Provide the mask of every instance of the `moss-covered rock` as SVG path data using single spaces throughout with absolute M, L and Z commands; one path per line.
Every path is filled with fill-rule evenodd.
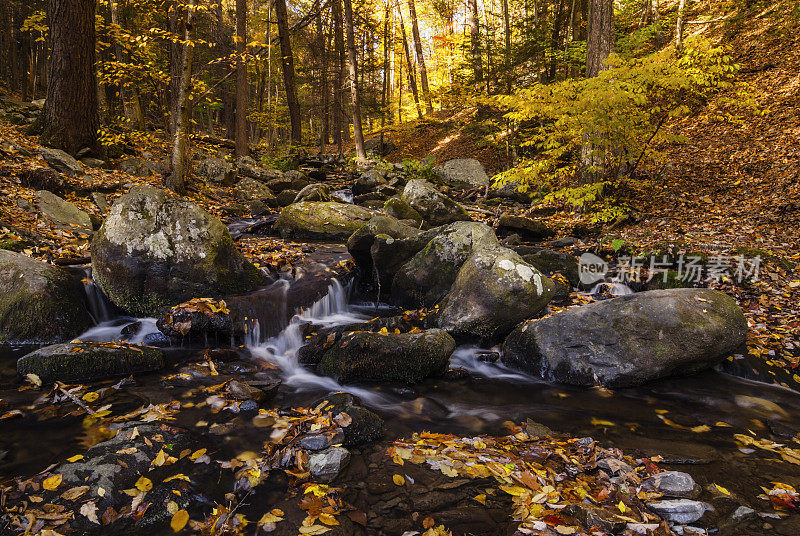
M 302 202 L 287 206 L 281 212 L 274 225 L 274 229 L 280 233 L 284 238 L 290 238 L 318 240 L 343 241 L 347 239 L 373 216 L 373 212 L 359 206 L 333 202 Z
M 105 378 L 159 370 L 164 367 L 164 352 L 157 348 L 117 343 L 62 343 L 41 348 L 20 358 L 17 363 L 18 375 L 37 374 L 44 384 L 58 381 L 73 383 L 92 381 Z
M 443 225 L 459 221 L 471 221 L 471 217 L 462 206 L 441 193 L 428 181 L 416 179 L 408 182 L 401 197 L 412 207 L 432 226 Z
M 691 374 L 713 366 L 746 342 L 748 328 L 745 316 L 733 298 L 723 293 L 706 289 L 669 289 L 643 292 L 573 308 L 540 320 L 532 320 L 519 325 L 506 339 L 503 350 L 503 362 L 551 380 L 576 385 L 591 385 L 600 384 L 613 387 L 636 385 L 667 376 Z
M 530 240 L 539 241 L 549 238 L 555 235 L 555 231 L 548 227 L 543 221 L 539 220 L 511 214 L 504 214 L 499 218 L 498 225 L 499 230 L 509 232 L 515 232 Z
M 82 283 L 65 270 L 11 251 L 0 250 L 0 342 L 28 342 L 49 343 L 70 340 L 92 326 L 93 322 L 86 306 L 86 296 Z
M 264 284 L 265 276 L 237 250 L 225 225 L 201 208 L 183 199 L 171 196 L 166 191 L 146 186 L 136 186 L 119 199 L 112 208 L 108 217 L 95 235 L 92 245 L 93 278 L 116 305 L 136 316 L 156 316 L 168 307 L 195 297 L 213 297 L 248 292 Z
M 72 230 L 79 230 L 90 234 L 93 228 L 91 219 L 89 215 L 71 203 L 52 193 L 46 190 L 39 190 L 37 194 L 39 210 L 56 225 L 60 227 Z
M 474 222 L 457 222 L 441 228 L 433 239 L 420 251 L 398 270 L 393 279 L 391 288 L 392 298 L 395 303 L 407 308 L 432 307 L 447 294 L 462 265 L 477 248 L 499 244 L 494 231 L 485 224 Z
M 233 187 L 235 196 L 240 200 L 252 202 L 259 202 L 272 207 L 279 205 L 277 199 L 268 186 L 257 180 L 249 177 L 245 177 L 237 182 Z
M 389 216 L 378 214 L 370 219 L 366 224 L 362 226 L 348 238 L 347 243 L 348 250 L 364 273 L 371 273 L 373 266 L 370 250 L 377 235 L 385 235 L 393 239 L 403 239 L 420 234 L 419 230 L 403 223 Z
M 397 334 L 393 333 L 355 332 L 344 334 L 337 343 L 325 351 L 319 364 L 319 369 L 324 373 L 336 377 L 342 382 L 365 381 L 393 381 L 409 383 L 416 383 L 427 377 L 441 373 L 446 369 L 451 355 L 456 345 L 454 339 L 443 331 L 434 329 L 415 333 Z
M 580 282 L 578 267 L 578 260 L 574 255 L 567 253 L 563 253 L 547 249 L 542 249 L 532 253 L 522 255 L 523 259 L 530 264 L 534 266 L 541 272 L 548 276 L 555 273 L 560 273 L 566 277 L 570 284 L 574 287 L 579 286 Z
M 457 336 L 495 339 L 505 336 L 520 322 L 533 316 L 546 307 L 556 292 L 552 282 L 512 250 L 496 245 L 477 248 L 461 267 L 446 297 L 442 300 L 437 321 L 440 327 Z
M 400 196 L 393 196 L 384 202 L 384 210 L 386 214 L 399 220 L 409 220 L 414 222 L 418 228 L 423 221 L 422 215 Z
M 306 186 L 300 190 L 293 201 L 294 203 L 307 202 L 327 202 L 332 200 L 330 189 L 327 185 L 320 183 L 314 183 Z

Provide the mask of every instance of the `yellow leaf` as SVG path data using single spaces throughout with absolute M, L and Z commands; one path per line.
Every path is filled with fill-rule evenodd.
M 39 376 L 35 374 L 31 373 L 30 373 L 26 375 L 26 377 L 31 383 L 38 387 L 42 387 L 42 382 Z
M 151 480 L 143 476 L 141 476 L 137 481 L 135 485 L 136 489 L 146 492 L 152 489 L 153 485 Z
M 83 401 L 90 402 L 90 403 L 95 401 L 99 398 L 99 394 L 95 392 L 91 391 L 86 393 L 82 396 Z
M 161 466 L 165 463 L 166 459 L 166 454 L 162 448 L 157 454 L 155 458 L 151 463 L 151 465 L 160 466 Z
M 620 512 L 624 514 L 628 509 L 622 500 L 617 505 Z
M 306 535 L 310 535 L 314 536 L 323 534 L 331 530 L 330 528 L 320 525 L 312 525 L 310 526 L 301 526 L 299 529 L 300 534 Z
M 475 500 L 485 506 L 486 504 L 486 495 L 484 494 L 479 494 L 474 497 L 474 501 Z
M 174 532 L 178 532 L 182 530 L 186 525 L 189 519 L 189 515 L 187 511 L 183 509 L 181 509 L 174 514 L 171 520 L 170 525 Z
M 726 495 L 730 496 L 731 494 L 727 489 L 715 483 L 714 485 L 716 489 L 725 495 Z
M 190 457 L 190 459 L 194 461 L 196 460 L 205 454 L 207 450 L 205 447 L 194 452 Z
M 405 479 L 402 475 L 396 474 L 394 474 L 392 478 L 394 483 L 399 486 L 403 486 L 405 483 Z
M 326 513 L 320 513 L 318 517 L 320 521 L 326 525 L 334 526 L 340 524 L 333 515 Z
M 42 485 L 45 490 L 54 490 L 59 487 L 62 481 L 62 474 L 56 474 L 47 478 L 43 481 Z
M 598 419 L 593 417 L 591 420 L 591 424 L 594 426 L 615 426 L 615 423 L 614 423 L 610 421 Z
M 178 479 L 186 481 L 190 481 L 190 478 L 185 475 L 181 473 L 178 473 L 163 480 L 164 483 L 174 480 Z
M 80 454 L 79 454 L 66 459 L 68 462 L 73 463 L 84 458 L 84 456 Z
M 524 488 L 519 486 L 514 486 L 500 485 L 499 488 L 509 494 L 513 496 L 518 496 L 522 495 L 528 491 Z
M 707 425 L 701 425 L 690 428 L 691 432 L 700 433 L 709 431 L 712 429 Z

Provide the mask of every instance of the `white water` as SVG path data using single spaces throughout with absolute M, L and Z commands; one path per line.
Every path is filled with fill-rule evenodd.
M 134 318 L 122 317 L 114 320 L 103 322 L 83 333 L 77 339 L 86 342 L 109 342 L 125 340 L 127 342 L 134 344 L 146 344 L 145 339 L 148 335 L 161 333 L 156 326 L 156 318 Z M 135 334 L 131 337 L 126 337 L 122 335 L 122 329 L 134 322 L 140 322 L 141 326 Z
M 632 294 L 635 292 L 626 285 L 619 282 L 600 282 L 592 288 L 588 293 L 588 295 L 593 296 L 606 292 L 614 296 L 622 296 Z

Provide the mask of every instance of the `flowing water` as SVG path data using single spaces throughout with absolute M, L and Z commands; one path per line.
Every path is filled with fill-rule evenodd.
M 640 387 L 614 391 L 558 386 L 487 360 L 492 350 L 462 345 L 451 357 L 451 368 L 467 372 L 428 380 L 416 386 L 385 384 L 341 385 L 331 377 L 321 376 L 298 362 L 297 353 L 303 342 L 302 327 L 308 323 L 326 326 L 363 322 L 388 309 L 375 304 L 351 303 L 349 286 L 332 279 L 324 297 L 287 319 L 287 298 L 295 282 L 282 280 L 268 287 L 264 316 L 272 316 L 272 327 L 264 330 L 257 318 L 246 342 L 254 363 L 269 363 L 278 367 L 283 383 L 275 402 L 284 406 L 308 405 L 327 392 L 344 390 L 356 395 L 385 418 L 389 440 L 423 429 L 467 435 L 504 432 L 503 422 L 531 419 L 558 432 L 590 437 L 638 455 L 663 456 L 666 467 L 687 471 L 705 488 L 717 484 L 729 490 L 739 503 L 772 512 L 767 503 L 757 498 L 761 486 L 772 487 L 771 481 L 800 485 L 800 467 L 781 461 L 778 455 L 765 451 L 741 449 L 732 436 L 752 431 L 755 436 L 788 445 L 800 430 L 800 393 L 712 370 L 692 377 L 669 379 Z M 92 442 L 80 428 L 80 419 L 34 422 L 14 419 L 0 422 L 0 469 L 5 475 L 32 473 Z M 175 371 L 138 377 L 136 388 L 120 389 L 114 412 L 171 399 L 161 385 L 162 378 Z M 114 318 L 101 323 L 81 336 L 81 340 L 108 341 L 120 339 L 126 326 L 138 322 L 131 342 L 146 342 L 157 334 L 154 319 Z M 18 393 L 14 381 L 13 363 L 26 349 L 1 349 L 0 396 L 12 405 L 31 398 L 25 393 Z M 763 534 L 800 534 L 800 528 L 790 520 L 771 520 L 780 530 Z M 257 440 L 261 432 L 253 429 L 248 437 L 226 437 L 227 444 L 247 447 L 246 440 Z M 3 462 L 4 451 L 15 451 L 12 463 Z M 253 377 L 253 370 L 243 367 L 241 378 Z M 102 317 L 100 306 L 92 313 Z

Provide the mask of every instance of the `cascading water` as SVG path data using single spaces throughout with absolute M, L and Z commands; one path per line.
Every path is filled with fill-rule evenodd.
M 95 322 L 95 324 L 100 324 L 108 321 L 113 318 L 112 311 L 113 307 L 108 299 L 98 285 L 92 280 L 92 268 L 89 266 L 84 269 L 85 275 L 83 280 L 85 292 L 87 297 L 87 302 L 90 314 Z

